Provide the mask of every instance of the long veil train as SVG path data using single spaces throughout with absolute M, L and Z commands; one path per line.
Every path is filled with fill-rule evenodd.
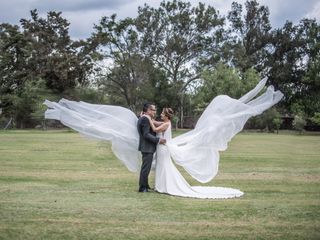
M 225 95 L 220 95 L 214 98 L 202 114 L 193 130 L 174 138 L 167 142 L 167 145 L 171 156 L 175 163 L 181 166 L 194 178 L 200 182 L 204 183 L 208 182 L 214 178 L 218 172 L 219 156 L 219 151 L 223 151 L 227 149 L 228 142 L 238 133 L 243 129 L 244 125 L 249 118 L 260 114 L 264 111 L 280 101 L 283 95 L 280 91 L 275 91 L 273 86 L 269 86 L 264 93 L 257 97 L 258 93 L 263 89 L 267 80 L 266 78 L 260 81 L 256 87 L 239 99 L 234 99 Z M 45 113 L 45 118 L 58 120 L 65 125 L 79 132 L 84 135 L 101 140 L 111 141 L 112 145 L 112 150 L 118 159 L 122 161 L 129 170 L 134 172 L 139 171 L 140 165 L 140 154 L 138 151 L 138 141 L 139 137 L 136 126 L 138 120 L 135 114 L 128 109 L 118 106 L 91 104 L 84 102 L 78 102 L 62 99 L 57 103 L 46 100 L 44 103 L 48 108 Z

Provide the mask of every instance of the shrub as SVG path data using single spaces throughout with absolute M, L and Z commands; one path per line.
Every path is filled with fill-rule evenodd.
M 302 116 L 296 115 L 293 122 L 293 128 L 298 131 L 300 132 L 301 135 L 303 131 L 305 126 L 306 126 L 306 121 Z

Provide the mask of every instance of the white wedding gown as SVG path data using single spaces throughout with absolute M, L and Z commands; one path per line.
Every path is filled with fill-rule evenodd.
M 274 91 L 273 87 L 269 86 L 264 93 L 257 97 L 258 93 L 264 88 L 267 79 L 262 79 L 255 88 L 239 99 L 234 99 L 222 94 L 215 97 L 202 114 L 193 130 L 171 139 L 171 128 L 164 133 L 168 140 L 166 146 L 158 146 L 157 152 L 159 158 L 156 168 L 156 191 L 184 197 L 209 198 L 228 198 L 242 196 L 242 192 L 236 189 L 212 187 L 191 187 L 185 180 L 174 165 L 171 159 L 177 164 L 183 167 L 192 177 L 200 182 L 205 183 L 213 179 L 218 172 L 219 158 L 219 152 L 227 149 L 228 142 L 241 130 L 248 119 L 261 113 L 280 101 L 283 95 L 280 91 Z M 47 100 L 43 103 L 49 107 L 45 114 L 45 118 L 58 120 L 62 123 L 86 136 L 101 140 L 112 141 L 112 150 L 118 159 L 131 171 L 136 172 L 140 171 L 141 155 L 138 150 L 139 135 L 137 129 L 137 116 L 128 109 L 118 106 L 91 104 L 83 102 L 77 102 L 61 99 L 58 103 Z
M 168 146 L 159 144 L 157 147 L 156 155 L 155 178 L 155 190 L 158 192 L 173 195 L 185 197 L 202 198 L 211 198 L 215 199 L 222 198 L 229 198 L 240 197 L 244 193 L 236 189 L 219 187 L 192 186 L 191 187 L 181 174 L 173 163 L 171 159 L 169 149 L 168 151 Z M 162 134 L 159 135 L 170 143 L 171 137 L 171 123 L 166 131 Z

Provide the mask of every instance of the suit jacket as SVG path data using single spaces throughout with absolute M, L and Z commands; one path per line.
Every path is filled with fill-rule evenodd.
M 138 121 L 137 126 L 139 134 L 139 146 L 138 150 L 142 152 L 150 153 L 154 153 L 156 151 L 156 147 L 158 143 L 160 138 L 155 136 L 157 135 L 156 134 L 152 129 L 150 125 L 149 119 L 146 117 L 140 117 Z

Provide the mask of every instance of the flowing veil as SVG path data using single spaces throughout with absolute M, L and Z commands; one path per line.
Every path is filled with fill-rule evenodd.
M 219 151 L 223 151 L 227 149 L 228 142 L 238 133 L 242 130 L 245 124 L 250 117 L 258 115 L 275 104 L 280 101 L 283 95 L 280 91 L 274 91 L 273 86 L 269 86 L 263 94 L 253 100 L 266 84 L 267 79 L 263 78 L 255 88 L 237 100 L 225 95 L 220 95 L 214 98 L 200 117 L 194 129 L 173 139 L 167 143 L 172 157 L 177 164 L 181 166 L 194 178 L 200 182 L 204 183 L 208 182 L 214 178 L 218 172 L 219 158 Z
M 137 131 L 137 116 L 130 110 L 122 107 L 116 106 L 92 104 L 81 102 L 76 102 L 62 99 L 57 103 L 46 100 L 44 103 L 48 108 L 45 113 L 45 118 L 58 120 L 63 124 L 71 128 L 88 137 L 103 140 L 111 141 L 112 145 L 112 151 L 121 162 L 132 172 L 137 172 L 140 168 L 140 154 L 138 151 L 139 135 Z
M 280 101 L 283 95 L 280 91 L 275 91 L 273 86 L 269 86 L 265 92 L 257 97 L 258 93 L 263 89 L 267 80 L 266 78 L 259 82 L 257 86 L 238 100 L 225 95 L 220 95 L 214 98 L 205 110 L 199 119 L 194 129 L 175 138 L 166 142 L 172 158 L 177 164 L 181 166 L 194 178 L 200 182 L 204 183 L 213 179 L 216 175 L 218 171 L 219 159 L 219 151 L 223 151 L 227 149 L 228 142 L 238 133 L 243 129 L 244 125 L 249 118 L 260 114 L 264 111 Z M 140 154 L 138 150 L 139 136 L 137 130 L 137 116 L 128 109 L 118 106 L 91 104 L 83 102 L 76 102 L 62 99 L 57 103 L 46 100 L 44 103 L 48 108 L 45 113 L 45 118 L 58 120 L 65 125 L 73 129 L 86 136 L 101 140 L 111 141 L 112 145 L 112 151 L 116 156 L 130 171 L 137 172 L 140 168 Z

